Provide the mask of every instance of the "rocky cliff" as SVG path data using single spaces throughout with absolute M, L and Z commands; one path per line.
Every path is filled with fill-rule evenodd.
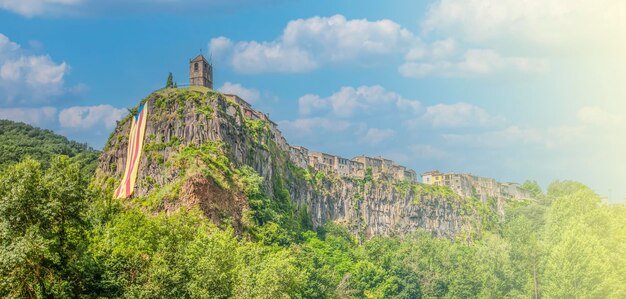
M 259 198 L 267 198 L 267 204 L 302 217 L 314 227 L 333 221 L 346 225 L 354 233 L 366 238 L 378 235 L 402 234 L 421 228 L 430 231 L 437 236 L 452 237 L 461 232 L 469 232 L 483 217 L 475 205 L 469 204 L 449 190 L 415 183 L 383 180 L 345 178 L 298 167 L 289 160 L 288 147 L 279 130 L 267 119 L 248 120 L 239 104 L 214 91 L 200 87 L 181 89 L 165 89 L 151 94 L 140 103 L 147 103 L 149 110 L 143 156 L 139 168 L 134 203 L 143 205 L 152 212 L 170 211 L 198 205 L 206 215 L 218 223 L 227 223 L 240 232 L 248 225 L 250 213 L 259 209 Z M 97 174 L 97 182 L 111 189 L 120 181 L 124 167 L 130 127 L 130 116 L 120 121 L 104 149 Z M 255 176 L 259 178 L 259 191 L 251 191 L 250 183 Z M 264 220 L 257 212 L 257 219 Z M 250 176 L 251 168 L 255 173 Z

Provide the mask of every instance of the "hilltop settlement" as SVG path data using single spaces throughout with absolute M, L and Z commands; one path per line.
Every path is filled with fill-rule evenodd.
M 234 94 L 223 94 L 226 98 L 238 104 L 241 110 L 242 115 L 251 120 L 264 120 L 271 124 L 271 133 L 281 149 L 289 152 L 289 157 L 292 163 L 302 168 L 311 168 L 315 170 L 344 177 L 363 178 L 369 171 L 374 179 L 384 179 L 388 180 L 418 182 L 416 171 L 400 165 L 393 161 L 380 156 L 374 157 L 361 155 L 350 159 L 331 154 L 310 150 L 302 146 L 289 145 L 276 124 L 264 113 L 256 110 L 244 99 Z M 526 199 L 531 197 L 530 192 L 516 183 L 508 182 L 504 183 L 498 182 L 494 179 L 481 177 L 467 173 L 442 173 L 436 170 L 426 172 L 421 175 L 421 182 L 428 185 L 445 186 L 450 188 L 461 197 L 475 197 L 485 200 L 490 197 L 500 199 Z M 202 86 L 213 89 L 213 68 L 202 55 L 198 56 L 190 61 L 189 72 L 190 86 Z M 230 110 L 229 114 L 234 115 L 236 111 Z

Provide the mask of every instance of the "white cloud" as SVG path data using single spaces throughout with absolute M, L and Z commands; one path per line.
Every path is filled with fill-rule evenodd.
M 421 121 L 425 121 L 429 123 L 434 127 L 482 127 L 491 126 L 503 122 L 503 118 L 491 115 L 482 108 L 466 103 L 458 103 L 454 104 L 439 104 L 427 107 L 425 112 L 420 118 L 409 120 L 406 126 L 414 128 L 418 126 Z
M 32 86 L 49 85 L 57 87 L 63 83 L 63 77 L 67 70 L 67 66 L 64 62 L 58 65 L 51 61 L 50 56 L 21 56 L 19 59 L 6 61 L 4 63 L 0 69 L 0 78 L 4 80 L 11 81 L 25 80 L 27 84 Z
M 369 112 L 367 113 L 381 112 L 391 107 L 395 111 L 399 111 L 411 113 L 417 113 L 420 108 L 420 102 L 413 100 L 409 100 L 394 92 L 389 91 L 379 85 L 372 86 L 348 87 L 343 87 L 338 91 L 326 98 L 309 94 L 304 96 L 299 99 L 299 107 L 300 113 L 306 115 L 321 111 L 325 111 L 329 109 L 335 116 L 342 117 L 350 117 L 359 112 Z
M 509 70 L 527 72 L 539 72 L 548 69 L 548 64 L 545 60 L 522 57 L 511 57 L 503 56 L 494 50 L 486 49 L 468 49 L 464 55 L 456 60 L 437 60 L 434 55 L 432 59 L 421 61 L 408 61 L 399 67 L 399 72 L 406 77 L 413 77 L 418 78 L 433 75 L 447 77 L 457 77 L 492 74 Z M 447 57 L 454 51 L 442 45 L 443 48 L 438 50 L 437 57 Z
M 396 23 L 387 19 L 376 21 L 370 21 L 362 19 L 347 20 L 343 15 L 336 15 L 331 17 L 316 17 L 291 21 L 284 30 L 281 40 L 287 45 L 307 46 L 308 49 L 322 51 L 324 56 L 333 61 L 339 61 L 357 58 L 364 55 L 373 54 L 384 54 L 398 51 L 412 44 L 415 40 L 413 34 Z
M 332 131 L 336 132 L 340 132 L 344 131 L 353 126 L 353 124 L 347 121 L 343 120 L 333 120 L 326 118 L 314 117 L 316 118 L 304 118 L 298 119 L 291 121 L 280 121 L 279 124 L 280 128 L 285 131 L 294 134 L 294 135 L 303 134 L 307 135 L 320 130 Z
M 583 127 L 577 126 L 563 126 L 543 128 L 527 128 L 516 126 L 511 126 L 501 130 L 490 131 L 474 134 L 444 134 L 443 137 L 446 141 L 470 147 L 489 148 L 502 148 L 514 146 L 535 146 L 547 149 L 564 149 L 561 147 L 565 145 L 586 144 L 583 141 L 587 135 L 587 131 Z
M 266 42 L 260 43 L 253 41 L 251 42 L 243 42 L 237 43 L 234 49 L 231 62 L 235 70 L 242 73 L 279 72 L 297 73 L 302 72 L 307 72 L 317 68 L 318 64 L 308 51 L 293 47 L 289 47 L 279 43 Z
M 163 13 L 194 14 L 205 13 L 203 14 L 217 13 L 239 9 L 253 5 L 265 5 L 280 2 L 276 0 L 187 0 L 183 1 L 177 0 L 135 0 L 131 1 L 123 0 L 109 0 L 105 1 L 99 0 L 0 0 L 0 9 L 4 9 L 27 17 L 52 15 L 56 16 L 61 15 L 79 16 L 90 15 L 141 13 Z
M 128 112 L 127 110 L 113 107 L 109 105 L 100 105 L 96 106 L 77 106 L 64 109 L 59 113 L 59 122 L 62 128 L 66 128 L 80 130 L 89 130 L 97 126 L 103 126 L 108 129 L 112 129 L 116 126 L 116 122 L 124 117 Z
M 621 200 L 626 191 L 621 183 L 625 174 L 623 165 L 626 165 L 626 159 L 623 154 L 626 150 L 626 140 L 622 137 L 625 129 L 624 115 L 596 107 L 583 107 L 577 113 L 578 121 L 570 124 L 560 124 L 544 127 L 521 126 L 515 125 L 506 128 L 475 133 L 445 134 L 441 136 L 445 142 L 446 149 L 452 151 L 451 158 L 463 158 L 459 161 L 467 164 L 466 169 L 470 167 L 496 170 L 507 175 L 519 173 L 533 173 L 532 177 L 543 180 L 544 184 L 556 178 L 567 178 L 588 182 L 596 191 L 609 195 L 610 190 L 617 191 L 618 198 Z
M 584 124 L 598 126 L 614 126 L 620 127 L 626 125 L 626 114 L 615 114 L 598 107 L 582 107 L 578 112 L 577 116 L 580 121 Z
M 279 122 L 281 128 L 291 140 L 300 143 L 321 142 L 335 146 L 353 147 L 355 142 L 367 147 L 386 146 L 396 142 L 391 140 L 399 134 L 394 125 L 402 123 L 403 119 L 421 114 L 421 105 L 418 101 L 408 99 L 379 85 L 354 87 L 345 86 L 328 96 L 324 97 L 314 94 L 307 94 L 299 98 L 299 111 L 301 118 L 291 121 L 285 121 Z M 382 122 L 393 126 L 384 128 L 379 127 Z M 390 123 L 383 121 L 390 119 Z
M 398 24 L 390 20 L 369 21 L 365 19 L 359 19 L 347 20 L 343 15 L 337 15 L 330 17 L 315 17 L 290 21 L 284 29 L 282 35 L 273 41 L 243 41 L 235 43 L 224 37 L 212 39 L 209 47 L 215 51 L 217 56 L 229 61 L 236 71 L 244 73 L 277 72 L 305 72 L 313 70 L 324 64 L 351 61 L 361 63 L 373 62 L 370 58 L 397 53 L 404 53 L 420 44 L 419 39 L 409 31 Z
M 233 42 L 229 39 L 223 36 L 221 36 L 216 38 L 212 38 L 209 43 L 209 50 L 212 54 L 217 55 L 222 55 L 233 47 Z
M 322 98 L 318 95 L 311 94 L 307 94 L 299 98 L 298 103 L 299 101 L 299 113 L 302 115 L 310 115 L 316 111 L 323 110 L 329 105 L 328 100 Z
M 431 44 L 429 48 L 430 56 L 435 59 L 440 59 L 449 57 L 453 55 L 457 50 L 458 46 L 456 41 L 452 38 L 448 38 L 448 39 L 436 41 Z
M 81 0 L 0 0 L 0 8 L 11 11 L 29 17 L 40 15 L 65 7 L 73 6 L 83 1 Z
M 10 39 L 6 36 L 5 35 L 0 33 L 0 59 L 4 60 L 10 57 L 15 55 L 16 51 L 17 51 L 21 48 L 20 47 L 17 43 L 10 41 Z
M 414 144 L 409 146 L 409 151 L 412 157 L 420 159 L 424 159 L 441 160 L 449 157 L 449 154 L 443 150 L 429 144 Z
M 524 1 L 508 0 L 439 0 L 430 6 L 422 25 L 425 32 L 434 32 L 460 36 L 465 39 L 475 41 L 485 41 L 498 39 L 507 40 L 521 40 L 550 45 L 578 43 L 585 44 L 592 40 L 603 44 L 624 43 L 622 37 L 626 35 L 626 2 L 619 0 L 528 0 Z
M 64 77 L 69 71 L 69 67 L 65 62 L 59 63 L 55 63 L 48 55 L 30 55 L 25 53 L 18 44 L 12 42 L 4 35 L 0 33 L 0 90 L 4 96 L 0 101 L 5 103 L 25 103 L 35 101 L 50 101 L 51 97 L 58 96 L 66 92 L 64 85 Z
M 47 124 L 56 122 L 57 116 L 57 109 L 53 107 L 42 107 L 40 108 L 0 108 L 0 119 L 6 119 L 14 121 L 27 123 L 32 125 L 39 126 Z
M 218 90 L 223 93 L 236 95 L 248 102 L 252 104 L 260 99 L 260 93 L 257 89 L 251 88 L 247 88 L 238 83 L 225 82 Z
M 394 147 L 384 155 L 402 165 L 409 166 L 414 166 L 419 162 L 419 168 L 414 168 L 418 173 L 425 171 L 424 166 L 438 161 L 442 161 L 448 163 L 455 163 L 460 159 L 459 155 L 454 155 L 439 147 L 431 144 L 420 144 L 409 144 L 405 146 L 398 147 Z
M 394 130 L 390 129 L 385 129 L 369 128 L 363 138 L 363 141 L 371 145 L 376 145 L 381 143 L 393 137 L 396 133 Z
M 417 47 L 412 48 L 407 52 L 405 56 L 405 60 L 409 61 L 413 61 L 420 60 L 427 58 L 436 60 L 450 57 L 457 52 L 458 48 L 457 42 L 451 38 L 446 39 L 434 41 L 432 44 L 428 45 L 419 44 Z
M 399 110 L 405 112 L 414 113 L 418 113 L 421 109 L 421 103 L 418 101 L 414 100 L 410 100 L 400 97 L 399 96 L 396 100 L 396 105 Z
M 388 63 L 390 59 L 381 59 L 396 56 L 404 56 L 406 62 L 397 69 L 403 76 L 418 78 L 428 76 L 452 77 L 457 76 L 485 75 L 509 71 L 533 72 L 546 70 L 548 65 L 545 60 L 523 56 L 505 55 L 493 49 L 488 48 L 478 49 L 465 49 L 452 37 L 436 40 L 429 44 L 422 42 L 420 38 L 405 28 L 390 20 L 371 21 L 364 19 L 346 19 L 342 14 L 329 17 L 315 17 L 290 21 L 278 38 L 272 41 L 243 41 L 235 42 L 226 37 L 213 38 L 208 45 L 217 59 L 228 63 L 239 73 L 287 72 L 296 73 L 309 72 L 324 66 L 350 62 L 362 65 L 371 65 L 384 62 Z

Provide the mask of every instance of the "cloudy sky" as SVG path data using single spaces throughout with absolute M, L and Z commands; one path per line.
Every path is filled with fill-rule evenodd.
M 387 156 L 421 172 L 432 169 L 472 173 L 505 181 L 537 180 L 544 186 L 556 178 L 582 181 L 615 203 L 626 198 L 626 3 L 622 0 L 468 0 L 405 1 L 169 0 L 101 1 L 91 0 L 0 0 L 0 116 L 47 128 L 100 149 L 117 121 L 150 92 L 163 86 L 169 70 L 178 83 L 187 83 L 187 61 L 202 52 L 213 59 L 217 89 L 239 94 L 277 122 L 290 143 L 349 157 L 362 154 Z

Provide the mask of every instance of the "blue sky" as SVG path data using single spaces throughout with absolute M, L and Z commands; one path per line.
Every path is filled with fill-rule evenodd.
M 100 149 L 118 119 L 153 90 L 162 87 L 170 70 L 179 83 L 187 83 L 187 61 L 199 53 L 211 53 L 215 69 L 216 88 L 241 95 L 276 120 L 290 143 L 349 157 L 362 154 L 387 156 L 421 172 L 432 169 L 473 173 L 506 181 L 538 180 L 543 186 L 556 179 L 580 180 L 615 202 L 626 198 L 626 143 L 622 133 L 626 130 L 626 57 L 626 22 L 622 17 L 626 12 L 626 4 L 619 0 L 582 1 L 444 0 L 422 1 L 221 1 L 190 1 L 0 0 L 0 117 L 23 121 L 47 128 Z

